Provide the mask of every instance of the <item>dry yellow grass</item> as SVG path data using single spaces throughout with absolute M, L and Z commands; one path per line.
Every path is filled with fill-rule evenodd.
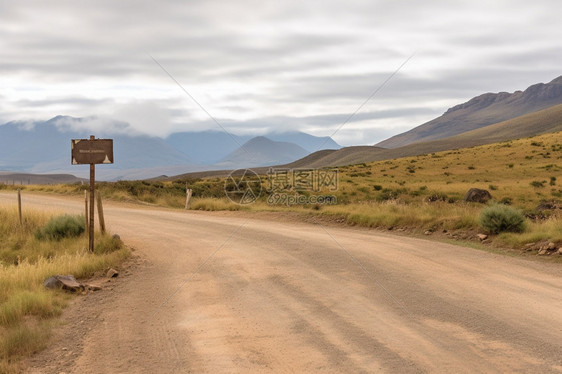
M 398 226 L 414 228 L 419 231 L 443 229 L 450 230 L 480 230 L 478 217 L 485 205 L 464 202 L 463 197 L 469 189 L 474 187 L 490 190 L 494 202 L 505 203 L 523 211 L 527 216 L 542 218 L 537 220 L 529 219 L 525 232 L 518 234 L 501 234 L 495 239 L 499 243 L 517 247 L 529 242 L 546 239 L 561 243 L 562 212 L 558 210 L 539 211 L 537 207 L 544 201 L 559 201 L 562 197 L 562 132 L 474 147 L 390 160 L 339 167 L 338 188 L 334 193 L 338 200 L 337 206 L 311 206 L 299 207 L 273 206 L 270 210 L 308 211 L 315 214 L 336 215 L 343 217 L 348 223 L 373 227 L 389 228 Z M 255 210 L 268 209 L 267 205 L 262 202 L 249 207 Z M 321 191 L 325 194 L 333 194 L 328 191 Z
M 60 314 L 70 296 L 61 291 L 53 291 L 43 288 L 43 281 L 48 277 L 59 274 L 72 274 L 79 279 L 91 276 L 96 272 L 118 264 L 129 255 L 129 251 L 110 236 L 97 235 L 96 253 L 88 253 L 87 248 L 87 239 L 82 237 L 59 240 L 39 240 L 33 234 L 48 221 L 48 216 L 40 212 L 26 211 L 23 225 L 19 224 L 17 212 L 13 210 L 0 209 L 0 373 L 15 373 L 20 370 L 18 360 L 35 352 L 44 347 L 49 336 L 52 318 Z

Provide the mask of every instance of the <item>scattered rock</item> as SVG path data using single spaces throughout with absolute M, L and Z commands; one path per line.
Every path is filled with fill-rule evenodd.
M 549 242 L 547 248 L 547 249 L 552 251 L 555 250 L 556 250 L 556 246 L 555 243 L 551 242 Z
M 119 235 L 118 234 L 114 234 L 113 237 L 113 239 L 118 240 L 120 240 L 121 239 Z
M 558 253 L 560 255 L 562 255 L 562 247 L 558 248 L 557 254 Z
M 43 284 L 44 287 L 50 289 L 57 289 L 62 288 L 62 282 L 61 282 L 55 277 L 50 277 L 46 279 Z
M 538 253 L 538 255 L 543 255 L 547 254 L 547 250 L 544 248 L 542 249 L 540 249 Z
M 491 194 L 487 190 L 475 188 L 471 188 L 466 194 L 464 198 L 465 201 L 470 202 L 486 203 L 487 202 L 492 198 Z
M 88 284 L 87 286 L 86 284 L 86 288 L 90 291 L 98 291 L 102 289 L 102 287 L 97 285 Z
M 73 275 L 67 275 L 65 276 L 61 275 L 57 275 L 52 277 L 47 278 L 43 283 L 44 287 L 51 289 L 62 289 L 73 292 L 80 290 L 84 290 L 84 285 L 78 282 Z
M 431 231 L 427 230 L 424 232 L 424 235 L 430 235 L 433 233 Z
M 118 276 L 119 275 L 118 271 L 112 268 L 111 268 L 107 271 L 106 276 L 109 278 L 113 278 Z
M 477 234 L 478 239 L 481 241 L 483 241 L 487 239 L 488 237 L 488 235 L 484 234 Z
M 78 282 L 73 275 L 69 275 L 63 276 L 57 275 L 56 277 L 58 280 L 62 282 L 62 288 L 66 290 L 72 291 L 72 292 L 84 289 L 84 285 Z
M 536 208 L 537 211 L 547 210 L 562 209 L 562 204 L 556 200 L 552 200 L 550 201 L 544 201 L 539 204 Z

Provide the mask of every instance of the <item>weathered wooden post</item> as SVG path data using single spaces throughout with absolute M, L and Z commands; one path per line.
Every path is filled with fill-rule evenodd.
M 88 194 L 87 190 L 84 190 L 85 212 L 85 216 L 84 214 L 85 220 L 85 229 L 87 233 L 89 232 L 89 228 L 88 209 Z
M 90 164 L 90 185 L 89 189 L 90 197 L 89 225 L 88 234 L 89 232 L 89 251 L 94 253 L 94 207 L 95 185 L 95 165 L 92 161 Z M 92 134 L 90 137 L 90 141 L 94 140 L 95 138 Z
M 90 252 L 94 252 L 94 236 L 95 182 L 95 164 L 113 164 L 113 139 L 95 139 L 95 135 L 91 135 L 89 139 L 71 139 L 71 160 L 73 165 L 82 164 L 90 164 L 90 186 L 89 227 L 88 231 L 89 239 L 89 248 Z
M 17 191 L 18 201 L 18 206 L 19 222 L 21 226 L 23 224 L 22 215 L 22 210 L 21 195 L 21 191 L 18 187 Z
M 97 200 L 98 216 L 100 227 L 102 234 L 104 234 L 106 229 L 105 227 L 105 223 L 103 209 L 101 194 L 98 192 L 96 195 Z
M 186 183 L 186 198 L 185 209 L 187 210 L 189 209 L 189 205 L 192 194 L 192 190 L 188 188 L 187 181 Z

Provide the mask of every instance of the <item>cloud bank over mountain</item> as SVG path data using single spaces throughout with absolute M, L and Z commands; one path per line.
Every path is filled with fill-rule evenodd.
M 263 134 L 273 131 L 302 131 L 319 136 L 332 136 L 341 144 L 372 144 L 434 118 L 456 103 L 465 101 L 481 92 L 511 91 L 538 82 L 547 82 L 560 74 L 562 47 L 559 28 L 558 2 L 552 0 L 472 2 L 357 0 L 346 2 L 331 0 L 316 2 L 287 1 L 268 3 L 246 0 L 230 2 L 212 0 L 188 2 L 162 0 L 157 5 L 130 0 L 85 2 L 50 1 L 48 7 L 38 0 L 21 2 L 0 2 L 0 49 L 0 123 L 16 120 L 52 118 L 60 113 L 77 117 L 95 116 L 101 132 L 107 117 L 131 124 L 129 131 L 162 137 L 178 131 L 222 130 L 169 76 L 168 72 L 226 130 L 239 134 Z M 341 124 L 412 54 L 412 59 L 339 131 Z

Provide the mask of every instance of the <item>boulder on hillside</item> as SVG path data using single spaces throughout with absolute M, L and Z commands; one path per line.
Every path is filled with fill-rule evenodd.
M 540 211 L 549 210 L 562 209 L 562 203 L 556 200 L 551 200 L 549 201 L 542 201 L 536 208 L 536 210 Z
M 464 198 L 465 201 L 470 202 L 485 203 L 489 201 L 492 197 L 488 190 L 481 189 L 475 188 L 471 188 L 466 194 Z

